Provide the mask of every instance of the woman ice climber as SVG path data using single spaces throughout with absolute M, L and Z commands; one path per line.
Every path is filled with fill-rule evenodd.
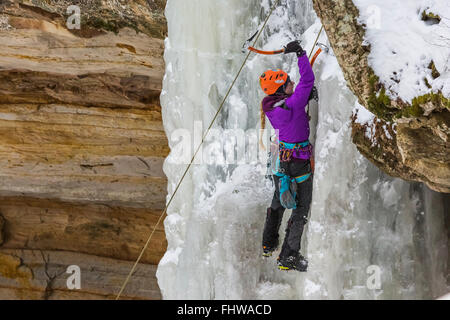
M 283 201 L 283 182 L 280 202 L 280 180 L 284 179 L 297 188 L 292 213 L 288 222 L 284 240 L 278 260 L 278 268 L 284 270 L 291 270 L 306 271 L 308 264 L 307 260 L 300 254 L 300 247 L 303 230 L 308 218 L 308 214 L 312 198 L 312 168 L 310 159 L 312 155 L 312 147 L 308 141 L 310 132 L 308 115 L 305 109 L 308 103 L 314 83 L 315 78 L 307 56 L 305 52 L 298 41 L 293 41 L 285 47 L 285 53 L 296 53 L 298 58 L 298 65 L 301 78 L 294 92 L 294 82 L 290 80 L 288 74 L 281 70 L 267 70 L 260 78 L 260 86 L 267 96 L 262 100 L 262 108 L 274 129 L 278 130 L 279 150 L 279 169 L 274 176 L 275 190 L 271 206 L 267 209 L 267 213 L 263 235 L 263 256 L 270 256 L 277 249 L 279 242 L 279 230 L 285 208 Z

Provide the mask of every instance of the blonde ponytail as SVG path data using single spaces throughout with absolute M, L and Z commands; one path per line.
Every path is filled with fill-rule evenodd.
M 266 121 L 266 117 L 261 103 L 260 116 L 260 129 L 263 130 L 265 129 Z M 263 137 L 261 134 L 259 142 L 260 148 L 263 148 L 261 149 L 266 150 L 266 146 L 265 148 L 263 141 Z

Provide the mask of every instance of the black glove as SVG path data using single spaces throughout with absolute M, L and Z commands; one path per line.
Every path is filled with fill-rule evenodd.
M 284 47 L 285 51 L 284 52 L 285 54 L 292 53 L 296 53 L 298 57 L 299 57 L 305 54 L 305 52 L 301 46 L 299 40 L 296 40 L 289 43 Z

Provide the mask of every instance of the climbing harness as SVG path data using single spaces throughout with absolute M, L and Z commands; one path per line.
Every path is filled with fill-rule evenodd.
M 279 156 L 280 162 L 288 162 L 292 160 L 292 156 L 295 154 L 298 158 L 309 158 L 312 152 L 312 146 L 309 142 L 309 141 L 297 143 L 286 143 L 288 142 L 279 141 Z
M 296 193 L 296 185 L 304 182 L 313 175 L 313 171 L 300 176 L 292 177 L 285 174 L 285 169 L 282 164 L 290 161 L 293 154 L 296 153 L 296 155 L 311 159 L 310 155 L 313 155 L 313 148 L 309 141 L 298 143 L 289 143 L 281 141 L 278 144 L 271 141 L 271 148 L 269 155 L 268 167 L 271 171 L 273 175 L 280 177 L 279 183 L 280 197 L 280 201 L 283 207 L 287 209 L 295 209 L 296 207 L 295 199 Z M 311 168 L 314 166 L 311 162 Z M 269 179 L 273 182 L 272 178 Z M 294 183 L 295 189 L 293 186 Z

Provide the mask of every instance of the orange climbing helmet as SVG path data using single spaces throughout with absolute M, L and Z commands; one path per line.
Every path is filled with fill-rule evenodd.
M 270 69 L 263 73 L 260 77 L 260 85 L 262 89 L 267 95 L 271 95 L 277 92 L 280 87 L 286 84 L 289 78 L 288 74 L 280 69 Z

